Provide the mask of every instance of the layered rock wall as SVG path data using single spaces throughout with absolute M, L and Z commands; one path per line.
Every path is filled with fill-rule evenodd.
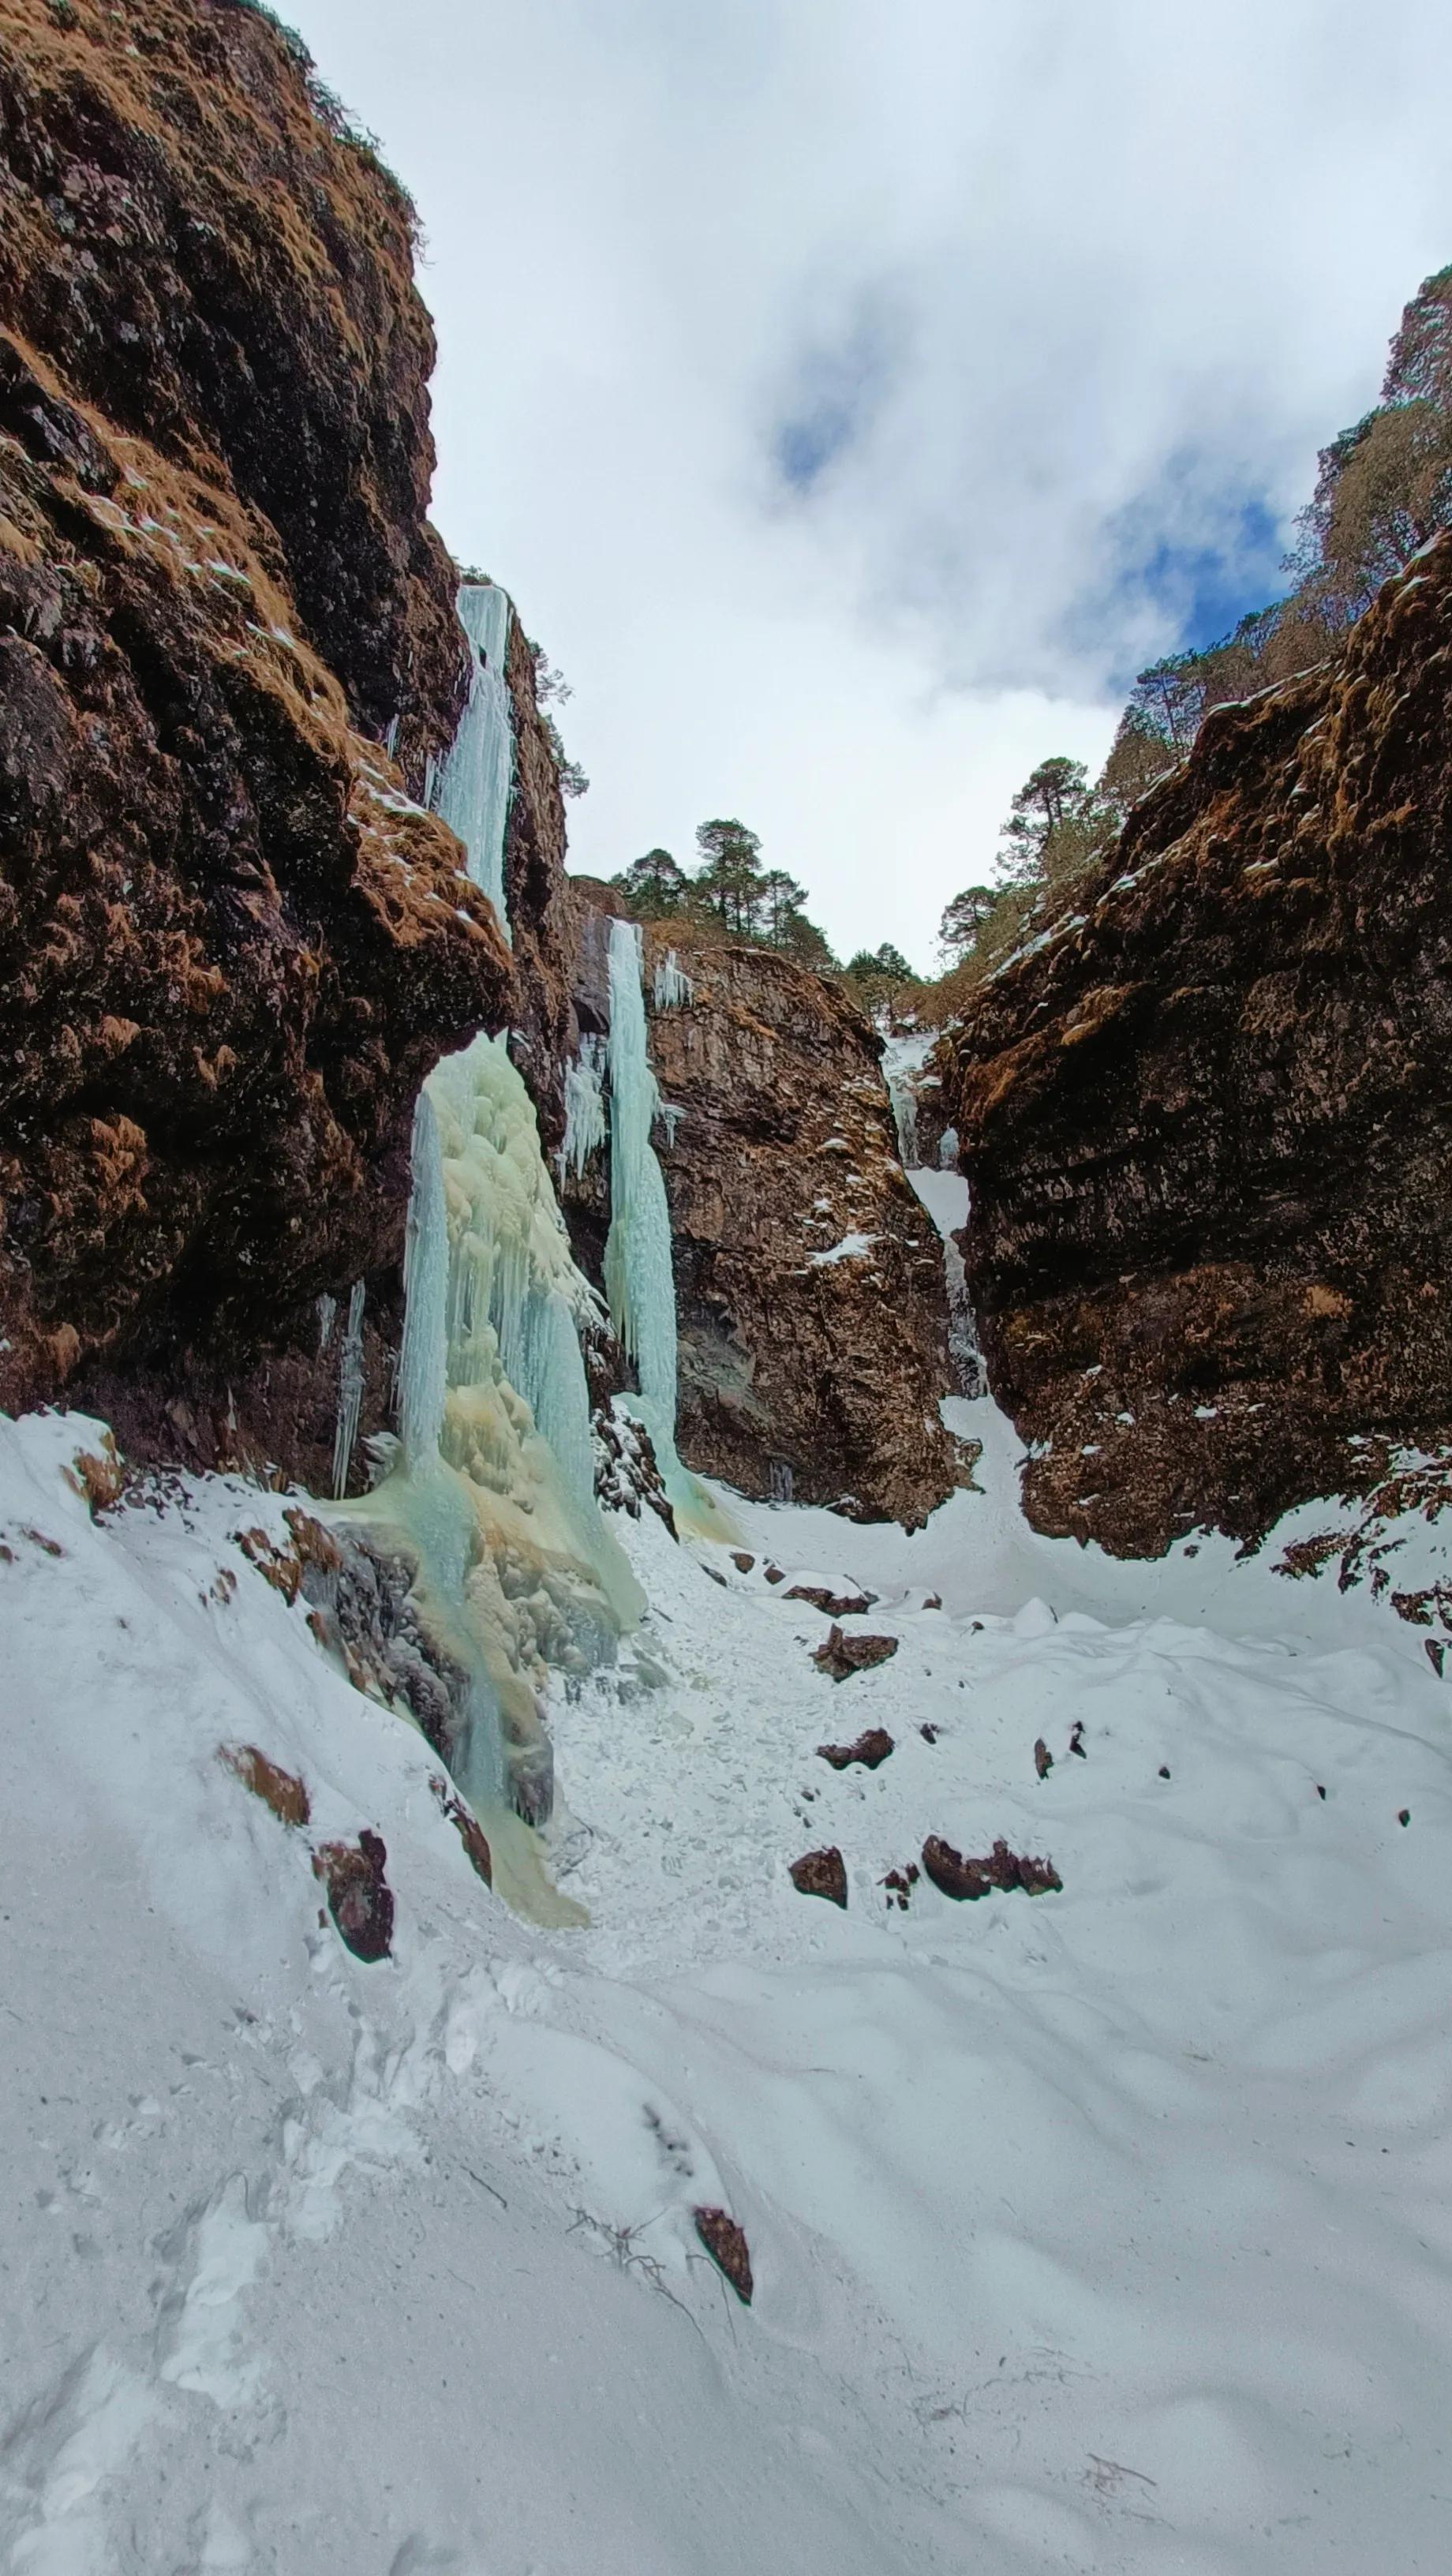
M 82 1400 L 107 1411 L 136 1449 L 268 1460 L 326 1486 L 341 1327 L 320 1347 L 319 1300 L 368 1283 L 363 1428 L 387 1411 L 413 1102 L 431 1063 L 482 1027 L 520 1026 L 545 1078 L 567 1023 L 562 931 L 547 918 L 561 875 L 564 823 L 523 636 L 512 621 L 509 672 L 521 745 L 506 861 L 515 953 L 458 873 L 459 845 L 413 801 L 453 731 L 466 675 L 450 562 L 429 524 L 431 327 L 412 281 L 411 213 L 403 193 L 312 83 L 301 49 L 267 15 L 229 0 L 0 0 L 0 1404 Z
M 1452 968 L 1452 540 L 1443 537 L 1366 615 L 1340 662 L 1206 719 L 1191 759 L 1136 810 L 1112 859 L 1037 949 L 998 971 L 941 1052 L 947 1111 L 959 1130 L 973 1199 L 968 1270 L 995 1391 L 1035 1450 L 1024 1495 L 1038 1526 L 1149 1554 L 1201 1522 L 1253 1539 L 1293 1502 L 1372 1481 L 1388 1442 L 1445 1441 L 1452 1423 Z

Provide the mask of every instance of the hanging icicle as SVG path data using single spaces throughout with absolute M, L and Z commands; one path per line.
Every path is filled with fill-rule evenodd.
M 692 1004 L 694 998 L 694 982 L 680 967 L 676 950 L 671 947 L 656 964 L 653 985 L 653 997 L 656 1010 L 674 1009 Z
M 335 1498 L 345 1497 L 353 1450 L 356 1443 L 364 1386 L 363 1322 L 366 1290 L 361 1280 L 351 1289 L 348 1313 L 340 1352 L 337 1413 L 333 1459 L 333 1490 Z
M 594 1034 L 583 1036 L 578 1057 L 567 1065 L 564 1078 L 565 1130 L 560 1156 L 561 1174 L 577 1180 L 582 1176 L 590 1157 L 606 1142 L 607 1128 L 603 1089 L 604 1041 Z

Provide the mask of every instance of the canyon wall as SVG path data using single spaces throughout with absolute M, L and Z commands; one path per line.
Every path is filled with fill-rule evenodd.
M 1452 923 L 1446 895 L 1452 843 L 1452 541 L 1444 537 L 1383 591 L 1336 663 L 1206 719 L 1191 757 L 1132 814 L 1117 850 L 1040 942 L 985 983 L 938 1059 L 973 1198 L 968 1270 L 995 1392 L 1032 1448 L 1024 1500 L 1040 1528 L 1096 1539 L 1120 1553 L 1152 1553 L 1200 1523 L 1253 1541 L 1291 1503 L 1371 1483 L 1390 1443 L 1442 1442 L 1452 1430 Z
M 836 983 L 760 946 L 706 943 L 663 927 L 646 932 L 646 992 L 651 999 L 656 966 L 673 946 L 695 989 L 688 1004 L 650 1011 L 650 1052 L 668 1115 L 655 1133 L 671 1211 L 679 1336 L 679 1447 L 688 1465 L 756 1496 L 789 1493 L 861 1517 L 920 1523 L 966 1473 L 938 1418 L 938 1399 L 951 1388 L 941 1242 L 902 1174 L 877 1037 Z M 600 1025 L 609 889 L 574 881 L 583 914 L 575 999 L 585 1026 Z M 597 1274 L 608 1220 L 608 1176 L 603 1156 L 566 1195 L 572 1230 Z
M 338 1342 L 319 1352 L 318 1300 L 370 1283 L 364 1429 L 386 1410 L 414 1097 L 431 1063 L 482 1027 L 519 1026 L 538 1057 L 544 1106 L 568 1013 L 561 932 L 545 920 L 564 854 L 558 787 L 534 707 L 532 663 L 515 621 L 509 647 L 522 771 L 506 856 L 515 952 L 459 874 L 459 844 L 420 805 L 426 762 L 450 741 L 466 678 L 451 564 L 429 523 L 431 326 L 413 283 L 409 201 L 312 80 L 302 49 L 264 14 L 221 0 L 0 0 L 0 1403 L 92 1402 L 138 1450 L 267 1461 L 326 1485 Z

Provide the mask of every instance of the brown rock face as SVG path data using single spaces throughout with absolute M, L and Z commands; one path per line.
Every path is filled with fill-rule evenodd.
M 1043 949 L 993 980 L 943 1051 L 945 1092 L 974 1194 L 968 1268 L 995 1391 L 1029 1443 L 1052 1443 L 1027 1468 L 1024 1500 L 1038 1527 L 1096 1539 L 1117 1553 L 1156 1553 L 1195 1523 L 1257 1538 L 1283 1509 L 1321 1492 L 1362 1489 L 1381 1471 L 1387 1439 L 1442 1443 L 1452 1427 L 1452 925 L 1445 890 L 1452 829 L 1452 543 L 1445 537 L 1368 611 L 1341 662 L 1206 720 L 1190 761 L 1136 810 L 1113 857 Z
M 432 1062 L 548 984 L 542 939 L 526 927 L 517 974 L 488 913 L 458 880 L 458 845 L 406 793 L 452 732 L 464 671 L 450 565 L 427 522 L 431 330 L 412 284 L 409 209 L 370 154 L 320 122 L 291 42 L 263 15 L 221 0 L 124 0 L 108 9 L 0 0 L 0 1330 L 0 1403 L 82 1399 L 112 1411 L 133 1454 L 257 1452 L 317 1481 L 325 1475 L 337 1341 L 320 1364 L 315 1300 L 367 1277 L 384 1316 L 401 1245 L 412 1102 Z M 544 791 L 521 813 L 510 851 L 525 910 L 559 856 L 540 844 Z M 373 1334 L 364 1419 L 376 1421 L 386 1372 Z M 396 718 L 400 768 L 374 740 Z
M 876 1036 L 833 983 L 772 952 L 746 946 L 708 947 L 678 942 L 681 962 L 696 984 L 690 1006 L 653 1012 L 649 1041 L 663 1099 L 683 1112 L 673 1139 L 658 1131 L 657 1146 L 671 1204 L 680 1338 L 680 1448 L 689 1465 L 758 1496 L 787 1492 L 862 1519 L 890 1517 L 917 1527 L 955 1485 L 954 1450 L 940 1426 L 937 1399 L 950 1388 L 941 1246 L 902 1174 Z M 664 932 L 647 943 L 647 986 L 666 943 Z

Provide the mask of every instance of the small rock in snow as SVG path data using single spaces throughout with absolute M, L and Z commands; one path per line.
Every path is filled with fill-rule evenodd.
M 727 2212 L 719 2208 L 696 2208 L 692 2214 L 699 2239 L 744 2304 L 751 2304 L 754 2284 L 748 2244 L 743 2230 Z
M 1044 1779 L 1053 1768 L 1053 1758 L 1044 1740 L 1040 1738 L 1034 1744 L 1034 1760 L 1037 1775 L 1040 1780 Z
M 749 1553 L 737 1550 L 732 1552 L 732 1561 L 739 1571 L 744 1574 L 751 1572 L 755 1564 L 755 1557 Z
M 848 1901 L 847 1879 L 842 1853 L 837 1846 L 829 1846 L 803 1855 L 789 1865 L 789 1874 L 796 1889 L 803 1894 L 822 1897 L 845 1909 Z
M 430 1776 L 429 1786 L 447 1820 L 454 1825 L 473 1868 L 486 1886 L 492 1887 L 492 1853 L 488 1840 L 471 1809 L 452 1791 L 442 1774 Z
M 851 1746 L 820 1744 L 816 1753 L 840 1772 L 855 1763 L 874 1771 L 894 1750 L 894 1740 L 884 1728 L 866 1730 Z
M 898 1638 L 872 1634 L 847 1636 L 834 1622 L 825 1644 L 814 1652 L 813 1661 L 836 1682 L 841 1682 L 858 1672 L 869 1669 L 887 1660 L 897 1652 L 899 1642 Z
M 341 1938 L 355 1956 L 370 1963 L 390 1956 L 394 1919 L 394 1898 L 385 1878 L 386 1847 L 378 1834 L 364 1827 L 356 1845 L 336 1841 L 320 1846 L 313 1859 L 314 1874 L 325 1882 L 329 1908 Z
M 868 1593 L 833 1594 L 827 1587 L 799 1586 L 791 1588 L 783 1597 L 789 1600 L 804 1600 L 825 1614 L 834 1618 L 863 1613 L 873 1605 L 878 1596 Z
M 1062 1889 L 1062 1882 L 1050 1860 L 1024 1855 L 1015 1855 L 1001 1837 L 994 1843 L 991 1854 L 982 1858 L 964 1857 L 941 1837 L 929 1836 L 923 1847 L 921 1866 L 940 1891 L 956 1901 L 976 1901 L 995 1889 L 1004 1893 L 1018 1888 L 1031 1895 Z
M 218 1758 L 287 1827 L 302 1827 L 310 1821 L 310 1796 L 302 1779 L 286 1771 L 251 1744 L 219 1747 Z

